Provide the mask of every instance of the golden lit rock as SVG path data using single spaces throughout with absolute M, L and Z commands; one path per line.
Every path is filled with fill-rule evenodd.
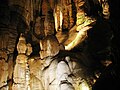
M 3 18 L 0 18 L 0 90 L 90 90 L 93 85 L 97 83 L 98 79 L 101 79 L 105 74 L 105 77 L 115 80 L 117 75 L 116 70 L 113 69 L 118 65 L 116 62 L 119 62 L 115 56 L 119 56 L 119 51 L 117 51 L 117 45 L 112 42 L 118 43 L 114 39 L 118 38 L 116 33 L 117 31 L 117 24 L 119 24 L 115 22 L 116 17 L 112 17 L 114 15 L 111 6 L 114 7 L 113 2 L 115 1 L 103 0 L 0 0 L 0 16 Z M 116 35 L 113 39 L 112 33 Z M 115 61 L 114 65 L 111 60 Z M 112 53 L 111 47 L 114 49 Z M 115 16 L 119 16 L 117 13 Z M 114 20 L 114 23 L 110 22 Z M 107 47 L 110 50 L 106 50 Z M 115 83 L 113 82 L 111 86 Z M 110 16 L 112 12 L 111 17 Z
M 53 13 L 50 11 L 48 11 L 46 17 L 45 15 L 44 28 L 45 36 L 49 35 L 53 35 L 55 32 L 55 27 Z
M 7 85 L 8 72 L 8 62 L 7 64 L 3 58 L 1 61 L 0 59 L 0 67 L 1 65 L 0 70 L 0 87 L 4 87 L 2 86 Z
M 58 54 L 60 49 L 59 47 L 59 43 L 56 37 L 54 36 L 47 36 L 47 37 L 40 41 L 40 45 L 41 49 L 40 54 L 41 59 L 42 59 L 49 56 L 54 56 Z
M 18 53 L 26 53 L 27 47 L 25 38 L 22 36 L 22 35 L 21 33 L 18 44 L 17 43 L 17 47 Z
M 28 43 L 27 46 L 27 50 L 26 55 L 30 55 L 32 52 L 32 47 L 30 43 Z

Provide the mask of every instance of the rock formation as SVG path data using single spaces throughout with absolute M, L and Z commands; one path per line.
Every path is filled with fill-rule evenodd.
M 92 90 L 93 87 L 98 80 L 104 70 L 112 64 L 114 65 L 112 61 L 113 57 L 111 42 L 113 37 L 113 34 L 111 26 L 109 22 L 110 18 L 110 11 L 109 0 L 26 0 L 0 0 L 0 16 L 4 18 L 0 18 L 0 78 L 0 90 Z

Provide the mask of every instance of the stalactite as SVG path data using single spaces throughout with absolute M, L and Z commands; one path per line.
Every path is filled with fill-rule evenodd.
M 50 35 L 54 35 L 55 33 L 55 26 L 54 21 L 53 12 L 52 11 L 48 11 L 45 17 L 44 26 L 44 28 L 45 36 Z
M 61 4 L 60 5 L 56 5 L 55 9 L 54 10 L 55 25 L 55 28 L 57 32 L 60 31 L 62 31 L 62 27 L 63 19 L 63 15 L 62 11 Z

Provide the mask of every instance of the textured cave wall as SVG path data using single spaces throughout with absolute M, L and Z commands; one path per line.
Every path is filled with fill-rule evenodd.
M 119 32 L 118 34 L 119 26 L 119 21 L 118 23 L 119 14 L 116 14 L 116 10 L 118 10 L 119 6 L 118 0 L 113 1 L 107 0 L 104 4 L 104 0 L 26 0 L 28 1 L 22 0 L 0 0 L 0 69 L 1 73 L 0 74 L 0 90 L 30 90 L 38 90 L 36 89 L 43 90 L 53 90 L 57 87 L 56 83 L 60 85 L 63 88 L 69 88 L 66 90 L 79 90 L 81 82 L 85 80 L 90 86 L 93 85 L 93 90 L 98 90 L 105 85 L 102 84 L 104 81 L 107 88 L 110 84 L 112 88 L 117 88 L 119 79 L 119 71 L 117 70 L 119 65 L 119 43 L 118 45 L 119 37 Z M 59 75 L 63 75 L 62 79 Z M 75 85 L 73 81 L 77 81 Z M 101 74 L 99 79 L 98 80 L 99 74 Z M 110 65 L 107 67 L 105 66 Z M 23 33 L 23 35 L 20 34 Z M 67 79 L 64 78 L 67 77 Z
M 25 8 L 21 6 L 21 3 L 18 4 L 18 5 L 12 1 L 5 0 L 1 0 L 0 3 L 0 68 L 1 66 L 0 70 L 1 74 L 0 72 L 0 90 L 9 90 L 7 89 L 11 90 L 12 85 L 13 81 L 13 71 L 15 62 L 15 58 L 17 54 L 16 47 L 16 43 L 17 45 L 19 34 L 22 32 L 26 32 L 24 31 L 28 28 L 27 24 L 28 26 L 27 16 L 28 16 Z
M 112 90 L 119 88 L 119 83 L 120 79 L 119 75 L 120 75 L 119 71 L 120 61 L 119 63 L 120 59 L 119 61 L 120 57 L 119 42 L 119 37 L 120 39 L 119 34 L 120 34 L 119 29 L 120 28 L 119 25 L 120 23 L 118 19 L 120 14 L 119 13 L 115 14 L 117 13 L 115 12 L 119 12 L 120 4 L 119 0 L 113 0 L 115 1 L 109 0 L 110 12 L 110 17 L 109 22 L 111 26 L 112 30 L 114 36 L 111 43 L 112 47 L 112 52 L 114 55 L 113 57 L 112 55 L 113 64 L 109 67 L 103 71 L 103 73 L 98 81 L 95 85 L 94 87 L 93 85 L 93 90 L 102 90 L 100 89 L 105 90 L 109 90 L 107 89 Z

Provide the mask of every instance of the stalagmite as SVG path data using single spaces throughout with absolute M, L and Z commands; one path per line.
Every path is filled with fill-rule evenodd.
M 73 73 L 71 72 L 69 67 L 66 62 L 62 61 L 58 63 L 56 71 L 57 72 L 56 76 L 57 74 L 56 78 L 58 82 L 57 83 L 59 89 L 57 90 L 68 90 L 66 89 L 70 90 L 74 90 L 74 87 L 72 85 L 73 82 L 69 82 L 69 80 L 67 79 L 71 78 L 72 80 L 72 78 L 68 76 Z
M 17 45 L 18 55 L 16 59 L 16 65 L 15 63 L 13 78 L 14 82 L 12 88 L 12 90 L 20 90 L 18 89 L 25 90 L 30 90 L 30 75 L 27 60 L 28 62 L 28 56 L 25 55 L 27 51 L 27 55 L 30 55 L 32 51 L 31 45 L 30 44 L 26 44 L 26 41 L 22 34 L 21 33 L 18 44 Z

